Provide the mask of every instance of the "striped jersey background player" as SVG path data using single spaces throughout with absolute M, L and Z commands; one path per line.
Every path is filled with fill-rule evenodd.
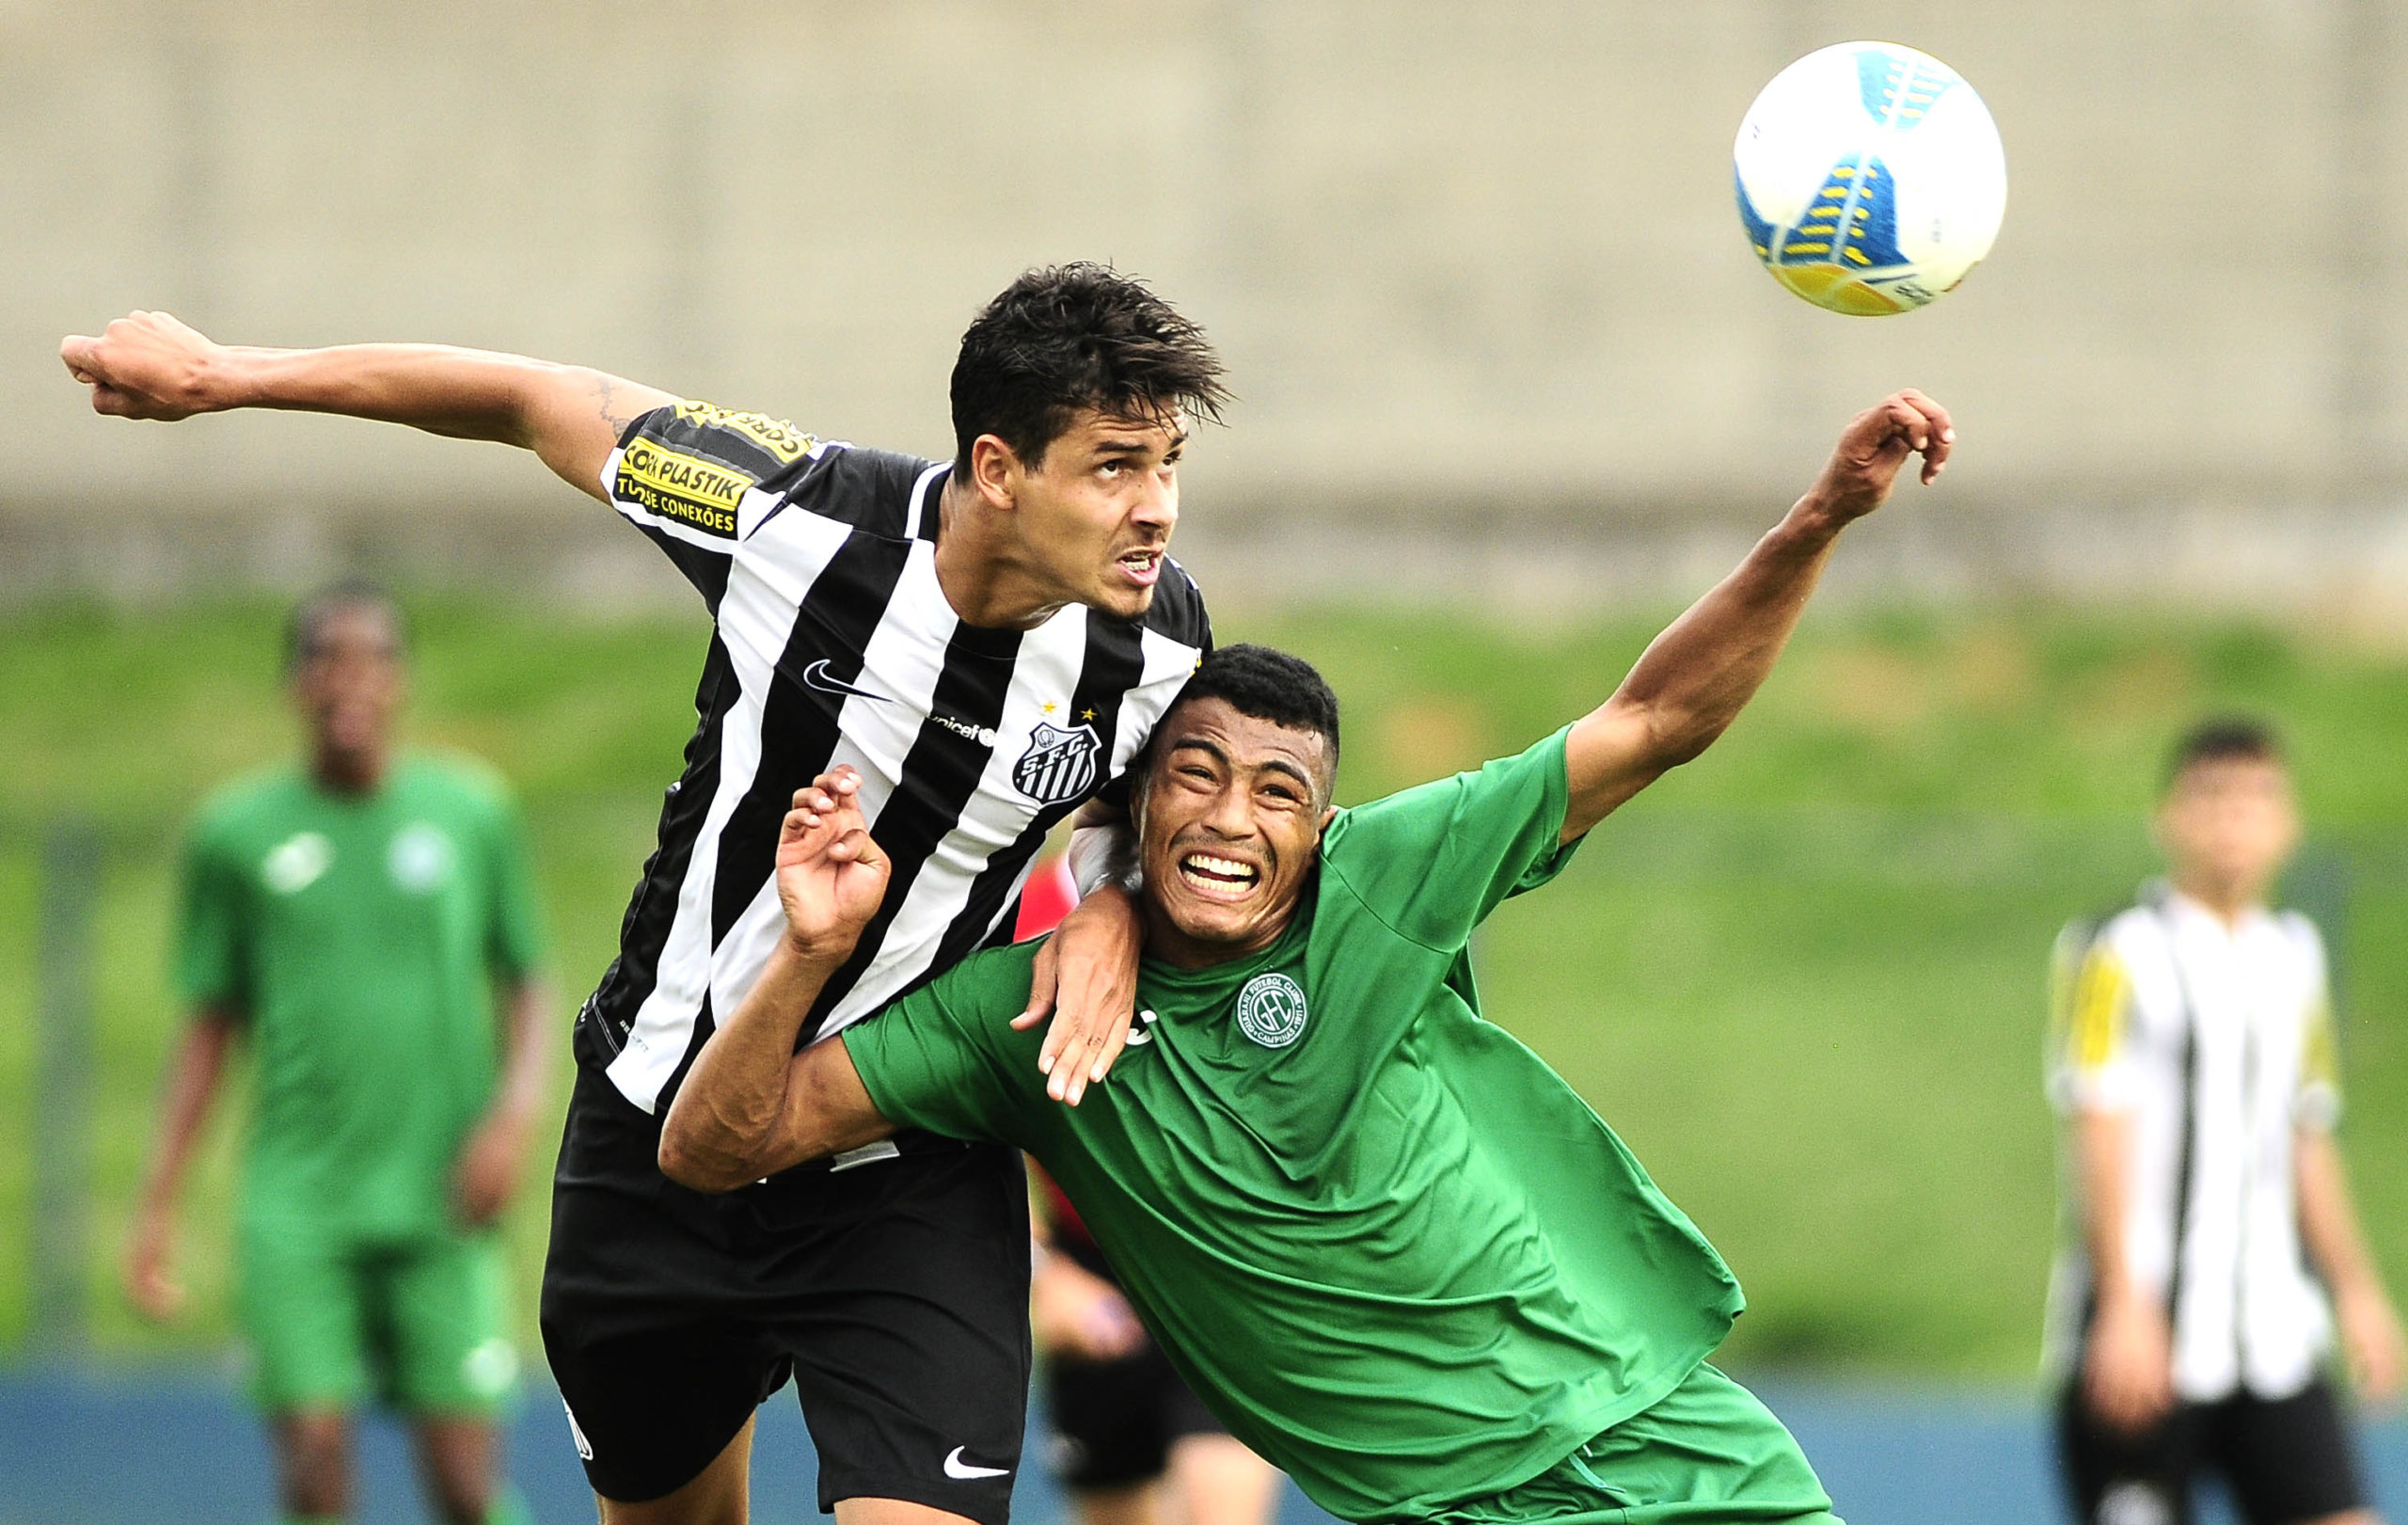
M 2051 1063 L 2050 1099 L 2062 1114 L 2092 1109 L 2129 1114 L 2132 1126 L 2125 1245 L 2131 1276 L 2160 1293 L 2171 1317 L 2174 1390 L 2184 1401 L 2215 1401 L 2241 1388 L 2268 1399 L 2294 1394 L 2313 1378 L 2332 1339 L 2327 1300 L 2301 1256 L 2291 1131 L 2330 1131 L 2338 1120 L 2340 1098 L 2324 946 L 2314 923 L 2295 912 L 2251 911 L 2229 929 L 2189 899 L 2157 885 L 2098 929 L 2069 928 L 2058 949 L 2057 1036 Z M 2052 1286 L 2049 1346 L 2053 1369 L 2075 1370 L 2091 1293 L 2086 1255 L 2077 1237 L 2061 1253 Z
M 1103 785 L 1109 791 L 1212 642 L 1200 593 L 1173 562 L 1141 621 L 1123 621 L 1073 603 L 1025 633 L 964 626 L 937 582 L 933 557 L 946 464 L 813 438 L 777 420 L 687 402 L 636 419 L 607 461 L 602 479 L 615 508 L 659 544 L 710 606 L 717 625 L 696 696 L 699 723 L 623 928 L 621 951 L 578 1018 L 577 1047 L 635 1106 L 658 1114 L 721 1013 L 749 991 L 784 923 L 770 875 L 780 823 L 795 789 L 838 763 L 861 771 L 864 814 L 895 867 L 883 910 L 816 1006 L 802 1040 L 840 1030 L 977 947 L 1009 940 L 1012 906 L 1047 832 Z

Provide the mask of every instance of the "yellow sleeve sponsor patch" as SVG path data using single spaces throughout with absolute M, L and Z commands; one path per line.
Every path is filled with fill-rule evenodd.
M 751 477 L 720 464 L 673 450 L 641 435 L 625 448 L 612 485 L 613 495 L 626 503 L 719 536 L 733 538 L 737 532 L 737 510 L 745 491 L 754 485 Z
M 818 441 L 785 421 L 770 418 L 759 412 L 728 410 L 707 403 L 689 400 L 676 403 L 673 415 L 680 421 L 705 428 L 721 429 L 737 434 L 769 453 L 780 465 L 790 465 L 815 448 Z
M 2114 1057 L 2122 1041 L 2131 998 L 2131 978 L 2114 951 L 2101 945 L 2093 947 L 2083 964 L 2073 991 L 2068 1056 L 2077 1070 L 2097 1070 Z

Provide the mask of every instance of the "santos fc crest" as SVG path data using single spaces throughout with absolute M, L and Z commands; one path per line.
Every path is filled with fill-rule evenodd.
M 1062 728 L 1041 723 L 1035 727 L 1028 747 L 1014 765 L 1012 778 L 1015 788 L 1040 804 L 1054 803 L 1083 796 L 1095 783 L 1101 745 L 1093 727 L 1084 724 Z

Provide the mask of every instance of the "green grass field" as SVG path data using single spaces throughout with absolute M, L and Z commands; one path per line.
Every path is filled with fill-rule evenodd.
M 1480 949 L 1490 1012 L 1543 1052 L 1587 1094 L 1733 1261 L 1752 1301 L 1729 1352 L 1734 1361 L 1995 1376 L 2030 1371 L 2053 1217 L 2052 1134 L 2037 1092 L 2044 959 L 2060 923 L 2127 896 L 2152 863 L 2145 818 L 2162 747 L 2201 709 L 2241 707 L 2273 715 L 2292 738 L 2315 839 L 2296 897 L 2338 924 L 2354 1160 L 2365 1213 L 2386 1265 L 2408 1278 L 2408 657 L 2248 624 L 2025 612 L 1818 612 L 1756 706 L 1717 749 L 1607 823 L 1557 886 L 1501 911 Z M 163 989 L 169 864 L 182 819 L 222 779 L 283 755 L 293 740 L 275 673 L 278 609 L 257 604 L 143 613 L 61 607 L 0 615 L 0 1350 L 26 1338 L 36 946 L 39 834 L 70 814 L 97 821 L 109 848 L 97 929 L 91 1328 L 101 1352 L 122 1358 L 219 1350 L 226 1340 L 226 1230 L 238 1119 L 222 1118 L 187 1210 L 192 1318 L 166 1334 L 135 1324 L 109 1279 L 176 1017 Z M 489 603 L 420 600 L 414 739 L 490 758 L 523 792 L 554 931 L 562 1026 L 601 969 L 686 733 L 705 629 L 700 615 L 579 624 Z M 1602 699 L 1654 629 L 1653 619 L 1530 634 L 1428 614 L 1329 613 L 1226 619 L 1221 638 L 1273 641 L 1321 662 L 1349 707 L 1342 797 L 1356 801 L 1522 746 Z M 547 1157 L 512 1216 L 530 1334 Z

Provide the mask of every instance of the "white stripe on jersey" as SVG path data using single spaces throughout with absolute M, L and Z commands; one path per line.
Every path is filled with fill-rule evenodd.
M 696 1012 L 716 971 L 711 938 L 719 844 L 727 819 L 752 783 L 760 763 L 762 710 L 773 680 L 776 660 L 808 590 L 849 534 L 847 527 L 808 515 L 783 514 L 761 527 L 758 537 L 773 554 L 733 558 L 718 617 L 720 635 L 735 672 L 740 694 L 721 731 L 719 783 L 677 896 L 677 911 L 658 958 L 656 986 L 640 1009 L 626 1045 L 609 1066 L 608 1075 L 627 1099 L 649 1112 L 682 1060 Z
M 1035 724 L 1045 721 L 1048 696 L 1069 694 L 1080 677 L 1086 643 L 1087 611 L 1074 605 L 1022 639 L 1005 704 L 1005 717 L 975 792 L 955 826 L 927 859 L 916 886 L 888 929 L 885 954 L 925 950 L 915 958 L 882 958 L 830 1012 L 819 1031 L 831 1034 L 879 1009 L 911 983 L 956 916 L 966 907 L 973 883 L 991 858 L 1015 841 L 1027 818 L 1011 775 Z M 996 920 L 1009 911 L 1032 857 L 996 913 Z M 1144 722 L 1147 732 L 1160 713 L 1156 709 Z M 1122 716 L 1140 706 L 1124 701 Z

